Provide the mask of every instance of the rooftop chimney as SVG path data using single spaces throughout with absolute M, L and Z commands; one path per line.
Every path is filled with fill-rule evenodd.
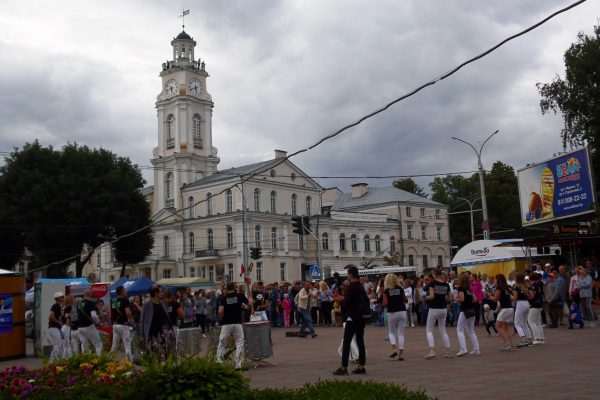
M 275 153 L 275 159 L 282 159 L 286 157 L 287 156 L 287 152 L 282 150 L 277 150 L 276 148 Z
M 352 193 L 352 198 L 359 198 L 366 194 L 368 191 L 368 184 L 366 183 L 359 183 L 351 185 L 352 189 L 351 195 Z

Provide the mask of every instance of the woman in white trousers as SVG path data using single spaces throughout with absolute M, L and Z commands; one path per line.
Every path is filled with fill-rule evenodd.
M 398 280 L 395 274 L 387 274 L 384 281 L 383 299 L 382 306 L 387 309 L 388 327 L 388 332 L 390 343 L 392 346 L 392 353 L 389 358 L 394 358 L 398 355 L 398 360 L 404 361 L 404 335 L 407 319 L 407 314 L 406 305 L 408 302 L 403 286 Z
M 516 282 L 512 297 L 512 298 L 516 303 L 514 318 L 514 325 L 521 340 L 517 347 L 523 347 L 532 346 L 533 339 L 531 330 L 528 324 L 528 318 L 530 309 L 529 300 L 529 288 L 525 280 L 525 274 L 522 272 L 516 272 L 515 277 Z
M 542 323 L 541 313 L 543 309 L 544 303 L 543 295 L 544 293 L 544 286 L 540 279 L 540 275 L 533 271 L 529 276 L 529 299 L 530 307 L 528 317 L 528 323 L 531 329 L 533 336 L 533 344 L 537 345 L 545 343 L 545 338 Z
M 472 345 L 472 350 L 470 354 L 475 355 L 480 354 L 478 339 L 474 330 L 475 316 L 476 311 L 474 306 L 475 300 L 473 294 L 470 289 L 470 281 L 468 275 L 464 273 L 459 277 L 458 296 L 458 302 L 460 305 L 460 311 L 457 324 L 457 334 L 460 346 L 460 349 L 457 355 L 459 357 L 467 355 L 468 353 L 466 344 L 465 331 L 466 330 Z

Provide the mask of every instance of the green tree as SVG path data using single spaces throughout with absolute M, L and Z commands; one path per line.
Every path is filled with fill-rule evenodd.
M 409 177 L 409 178 L 400 179 L 393 181 L 393 186 L 397 188 L 422 197 L 428 197 L 423 188 L 418 185 L 413 179 Z
M 542 114 L 562 112 L 564 120 L 564 126 L 561 132 L 564 147 L 576 147 L 588 144 L 592 152 L 593 171 L 600 171 L 600 160 L 598 156 L 600 149 L 600 32 L 600 26 L 594 26 L 594 35 L 587 35 L 581 31 L 577 36 L 577 42 L 573 43 L 564 53 L 565 71 L 565 78 L 556 77 L 552 83 L 538 83 L 537 87 L 542 98 L 540 103 Z M 595 175 L 595 185 L 598 191 L 600 188 L 600 173 Z
M 0 214 L 0 225 L 12 227 L 13 231 L 19 231 L 23 239 L 23 246 L 33 252 L 37 266 L 53 265 L 48 269 L 48 275 L 63 275 L 66 266 L 75 261 L 77 276 L 81 276 L 83 268 L 93 254 L 93 249 L 105 240 L 142 228 L 149 223 L 150 209 L 140 192 L 144 183 L 140 171 L 126 158 L 119 157 L 106 150 L 83 147 L 70 143 L 58 151 L 51 147 L 45 148 L 36 143 L 24 145 L 23 150 L 16 150 L 6 159 L 6 163 L 0 170 L 0 204 L 6 205 L 8 211 Z M 150 252 L 152 241 L 150 230 L 145 230 L 138 235 L 147 235 L 146 241 L 138 238 L 134 243 L 136 247 L 121 251 L 121 254 L 128 254 L 127 262 L 141 261 Z M 18 253 L 23 249 L 16 246 L 9 253 Z M 84 253 L 83 248 L 92 249 Z M 120 240 L 114 244 L 119 247 Z M 129 242 L 123 239 L 123 245 Z

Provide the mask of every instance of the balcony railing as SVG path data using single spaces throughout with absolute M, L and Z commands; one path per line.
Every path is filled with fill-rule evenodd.
M 194 137 L 193 141 L 194 147 L 201 148 L 203 147 L 202 139 L 197 137 Z
M 205 249 L 203 250 L 198 250 L 195 252 L 196 256 L 196 258 L 214 257 L 216 258 L 220 257 L 219 252 L 218 250 L 214 249 Z
M 167 199 L 165 202 L 165 208 L 173 208 L 174 206 L 174 199 Z
M 174 148 L 175 139 L 173 138 L 167 138 L 166 142 L 167 148 L 167 149 Z

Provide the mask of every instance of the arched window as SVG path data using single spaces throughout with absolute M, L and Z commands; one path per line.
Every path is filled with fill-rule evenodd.
M 353 251 L 357 251 L 358 249 L 357 242 L 357 238 L 355 234 L 352 234 L 351 237 L 351 250 Z
M 172 207 L 174 206 L 173 201 L 173 174 L 170 172 L 166 174 L 165 181 L 165 198 L 166 202 L 165 206 L 168 207 Z
M 169 114 L 166 121 L 166 147 L 168 148 L 172 148 L 174 147 L 175 125 L 175 119 L 173 115 Z
M 191 196 L 189 197 L 188 198 L 188 218 L 195 218 L 195 209 L 194 198 L 195 197 Z
M 311 196 L 307 196 L 305 200 L 306 206 L 306 215 L 309 216 L 311 215 L 311 203 L 312 201 Z
M 260 210 L 260 189 L 256 188 L 254 191 L 254 211 L 259 212 Z
M 200 117 L 197 113 L 193 118 L 193 143 L 195 147 L 202 147 L 201 128 L 201 122 L 202 122 Z
M 274 249 L 278 248 L 277 247 L 277 229 L 276 227 L 272 227 L 271 230 L 271 247 Z
M 381 250 L 381 240 L 379 235 L 376 235 L 374 239 L 375 241 L 375 250 L 376 252 L 380 252 Z
M 227 226 L 226 228 L 227 242 L 227 247 L 228 249 L 232 249 L 234 247 L 233 236 L 233 230 L 231 226 Z
M 395 238 L 396 237 L 392 236 L 390 238 L 390 253 L 395 253 L 396 249 L 396 243 Z
M 212 199 L 212 195 L 209 191 L 206 195 L 206 214 L 207 216 L 211 216 L 213 213 L 213 209 L 212 204 L 213 206 Z
M 261 236 L 261 227 L 260 225 L 256 225 L 255 228 L 255 247 L 262 247 Z
M 170 253 L 169 237 L 168 236 L 164 236 L 163 241 L 163 249 L 164 255 L 165 257 L 169 257 Z
M 329 250 L 329 240 L 328 233 L 323 233 L 322 236 L 322 250 Z
M 195 251 L 195 237 L 193 232 L 190 232 L 189 235 L 189 252 L 192 253 Z
M 339 243 L 340 251 L 346 251 L 346 239 L 345 234 L 341 233 L 339 237 Z
M 291 214 L 294 215 L 298 215 L 297 208 L 297 196 L 296 194 L 292 194 L 291 197 Z
M 214 248 L 214 235 L 213 230 L 209 228 L 207 231 L 207 246 L 208 250 L 213 250 Z
M 226 192 L 226 202 L 225 207 L 226 213 L 231 213 L 232 211 L 233 205 L 232 190 L 230 189 L 229 188 Z
M 370 252 L 371 250 L 370 241 L 370 237 L 369 235 L 365 235 L 363 241 L 364 239 L 364 251 L 366 252 Z
M 270 198 L 270 211 L 272 214 L 276 214 L 277 192 L 276 194 L 276 191 L 271 191 Z

